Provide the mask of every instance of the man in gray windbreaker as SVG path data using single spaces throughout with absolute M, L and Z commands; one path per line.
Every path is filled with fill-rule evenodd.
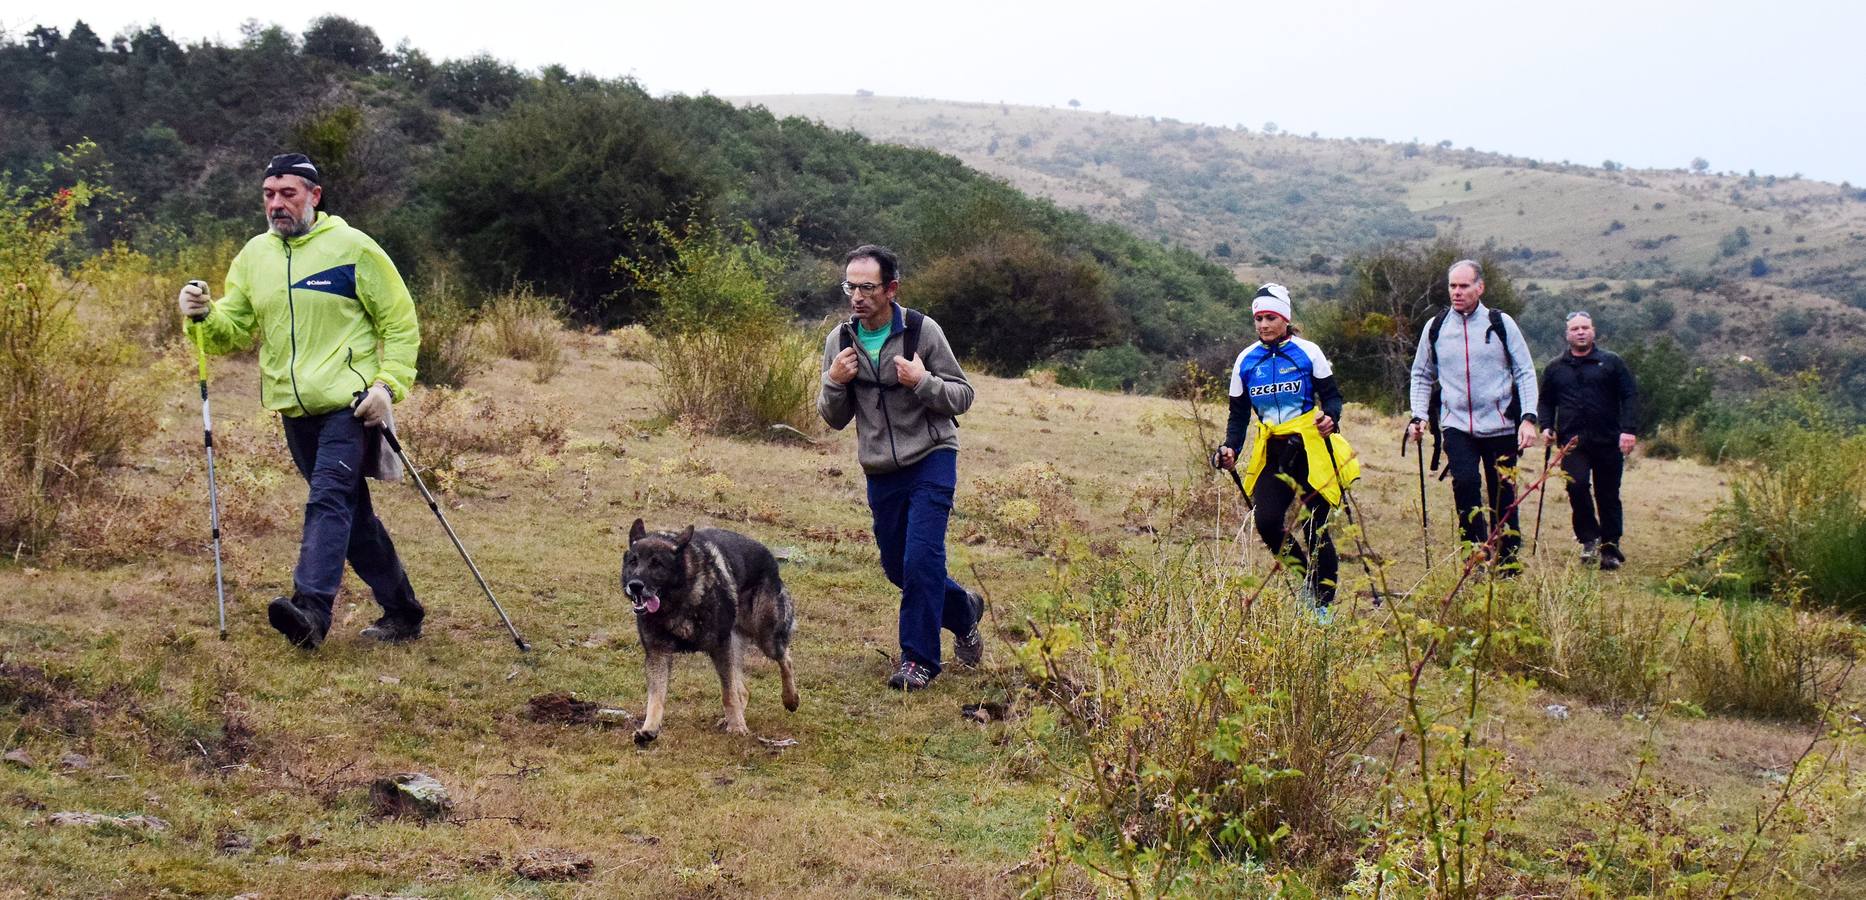
M 900 659 L 887 684 L 906 692 L 926 687 L 941 670 L 940 633 L 942 627 L 955 633 L 954 659 L 971 668 L 983 663 L 982 599 L 947 576 L 945 538 L 956 485 L 957 417 L 970 408 L 975 395 L 940 326 L 932 319 L 896 303 L 900 281 L 899 261 L 889 249 L 865 244 L 846 254 L 842 290 L 850 299 L 852 316 L 829 333 L 824 346 L 818 411 L 827 424 L 838 431 L 855 421 L 859 461 L 864 471 L 876 540 L 886 578 L 902 590 L 899 618 Z
M 1521 544 L 1512 479 L 1501 477 L 1500 469 L 1514 469 L 1519 451 L 1528 448 L 1537 436 L 1538 384 L 1530 351 L 1515 320 L 1480 303 L 1485 288 L 1480 264 L 1468 259 L 1455 262 L 1446 273 L 1452 308 L 1426 324 L 1411 368 L 1409 438 L 1419 441 L 1435 413 L 1453 483 L 1454 498 L 1464 541 L 1482 545 L 1489 537 L 1490 522 L 1502 517 L 1508 527 L 1499 547 L 1505 573 L 1517 571 L 1513 564 Z M 1481 505 L 1483 490 L 1489 494 L 1488 517 Z M 1437 410 L 1430 408 L 1436 395 Z

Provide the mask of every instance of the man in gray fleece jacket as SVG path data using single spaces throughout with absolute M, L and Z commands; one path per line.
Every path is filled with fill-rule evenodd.
M 947 577 L 945 539 L 956 486 L 957 417 L 970 408 L 975 394 L 937 322 L 898 304 L 900 265 L 891 250 L 864 244 L 846 255 L 842 290 L 850 299 L 852 316 L 826 335 L 817 410 L 828 425 L 839 430 L 855 421 L 859 461 L 865 474 L 876 539 L 885 575 L 901 592 L 899 620 L 900 661 L 888 680 L 889 687 L 909 691 L 924 688 L 941 671 L 940 628 L 955 633 L 954 659 L 969 668 L 983 663 L 982 598 Z
M 1531 353 L 1515 320 L 1480 303 L 1485 288 L 1480 264 L 1469 259 L 1453 263 L 1447 274 L 1452 309 L 1442 317 L 1435 348 L 1431 340 L 1434 318 L 1422 331 L 1411 372 L 1409 438 L 1420 440 L 1431 416 L 1430 399 L 1435 382 L 1439 390 L 1438 419 L 1453 485 L 1454 497 L 1464 541 L 1481 544 L 1489 538 L 1489 522 L 1504 516 L 1508 529 L 1500 544 L 1501 557 L 1509 574 L 1521 544 L 1513 480 L 1500 477 L 1499 469 L 1514 469 L 1519 452 L 1537 438 L 1538 385 Z M 1488 520 L 1481 505 L 1479 470 L 1490 498 Z

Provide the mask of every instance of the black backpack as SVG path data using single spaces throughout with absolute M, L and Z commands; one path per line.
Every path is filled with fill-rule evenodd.
M 925 318 L 924 314 L 916 310 L 903 306 L 903 344 L 901 356 L 906 359 L 917 356 L 918 346 L 923 322 Z M 854 328 L 852 324 L 840 329 L 840 349 L 848 349 L 855 345 Z M 885 392 L 903 387 L 896 383 L 878 385 L 880 391 Z M 948 417 L 955 428 L 959 427 L 958 417 Z M 851 388 L 857 383 L 851 381 Z
M 1447 308 L 1434 317 L 1428 330 L 1427 341 L 1434 379 L 1428 403 L 1428 425 L 1433 437 L 1431 469 L 1436 472 L 1439 468 L 1441 457 L 1440 410 L 1441 390 L 1438 378 L 1438 355 L 1436 344 L 1444 323 L 1452 310 Z M 1514 379 L 1514 359 L 1508 344 L 1503 311 L 1489 307 L 1489 325 L 1484 334 L 1484 340 L 1487 345 L 1493 333 L 1500 338 L 1506 366 L 1511 372 L 1511 402 L 1506 413 L 1513 422 L 1521 417 L 1520 395 Z
M 916 356 L 923 322 L 925 318 L 923 313 L 903 306 L 904 332 L 902 358 L 911 358 Z M 855 341 L 853 324 L 840 331 L 840 349 L 847 349 L 853 346 Z

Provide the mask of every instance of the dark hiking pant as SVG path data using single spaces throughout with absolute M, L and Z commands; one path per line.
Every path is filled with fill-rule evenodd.
M 1300 437 L 1271 438 L 1267 442 L 1265 464 L 1253 487 L 1254 520 L 1257 532 L 1267 547 L 1279 557 L 1290 559 L 1303 575 L 1318 605 L 1326 606 L 1335 600 L 1338 571 L 1338 556 L 1332 534 L 1326 529 L 1331 508 L 1327 501 L 1310 487 L 1307 477 L 1307 455 Z M 1307 555 L 1286 526 L 1288 509 L 1298 498 L 1299 492 L 1306 509 L 1302 517 L 1303 540 L 1311 551 Z M 1286 474 L 1296 482 L 1294 488 L 1283 479 Z
M 1462 431 L 1447 428 L 1442 431 L 1442 443 L 1447 456 L 1456 507 L 1463 541 L 1481 545 L 1488 540 L 1492 523 L 1503 517 L 1507 530 L 1499 545 L 1501 559 L 1508 561 L 1516 558 L 1522 542 L 1517 513 L 1512 507 L 1515 501 L 1514 479 L 1501 477 L 1500 469 L 1514 469 L 1517 463 L 1517 436 L 1514 432 L 1491 437 L 1474 437 Z M 1483 505 L 1483 496 L 1487 493 L 1490 500 L 1488 507 Z
M 975 625 L 966 590 L 947 576 L 945 539 L 956 485 L 956 450 L 938 450 L 914 464 L 892 473 L 867 475 L 867 491 L 881 563 L 888 580 L 902 590 L 898 637 L 904 658 L 940 672 L 940 631 L 941 627 L 963 636 Z
M 1617 544 L 1623 533 L 1623 516 L 1620 493 L 1624 459 L 1616 443 L 1582 442 L 1562 459 L 1562 468 L 1568 478 L 1567 492 L 1572 511 L 1573 527 L 1577 540 L 1584 544 L 1596 541 Z
M 309 484 L 299 559 L 293 575 L 296 602 L 329 622 L 332 605 L 340 584 L 346 560 L 371 591 L 387 616 L 402 621 L 419 621 L 423 612 L 388 534 L 373 510 L 363 473 L 381 444 L 378 437 L 367 430 L 348 408 L 316 416 L 283 417 L 286 440 L 294 462 Z

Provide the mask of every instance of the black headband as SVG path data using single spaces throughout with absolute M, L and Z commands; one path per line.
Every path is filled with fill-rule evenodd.
M 265 173 L 265 178 L 283 175 L 298 175 L 314 185 L 320 184 L 319 174 L 316 167 L 306 155 L 297 153 L 277 155 L 271 159 Z

